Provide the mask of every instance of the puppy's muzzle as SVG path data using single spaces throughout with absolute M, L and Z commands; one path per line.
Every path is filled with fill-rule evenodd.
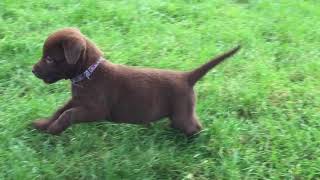
M 55 82 L 60 78 L 48 76 L 48 74 L 43 73 L 37 65 L 35 65 L 32 70 L 32 72 L 37 78 L 41 79 L 46 83 L 50 84 Z
M 32 69 L 32 73 L 38 78 L 43 79 L 44 77 L 40 70 L 39 71 L 39 67 L 35 65 L 34 65 Z

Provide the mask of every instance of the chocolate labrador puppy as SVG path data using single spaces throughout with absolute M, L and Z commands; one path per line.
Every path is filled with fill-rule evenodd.
M 195 112 L 195 94 L 193 88 L 196 82 L 208 72 L 212 68 L 241 49 L 239 46 L 217 57 L 193 71 L 181 72 L 166 70 L 143 68 L 137 68 L 114 64 L 104 59 L 101 51 L 87 38 L 78 30 L 73 28 L 65 28 L 50 35 L 44 43 L 42 56 L 39 62 L 34 65 L 32 72 L 46 83 L 50 84 L 62 79 L 70 79 L 72 83 L 72 97 L 64 106 L 59 109 L 49 118 L 36 121 L 33 124 L 36 129 L 44 131 L 51 134 L 59 134 L 74 123 L 87 122 L 91 122 L 105 119 L 119 123 L 148 124 L 165 117 L 169 117 L 172 127 L 180 130 L 184 133 L 189 136 L 199 132 L 202 129 Z

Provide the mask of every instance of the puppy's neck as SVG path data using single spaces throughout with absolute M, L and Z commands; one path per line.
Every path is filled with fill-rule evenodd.
M 78 62 L 74 72 L 72 76 L 70 79 L 80 76 L 87 71 L 92 68 L 92 66 L 96 64 L 97 62 L 103 60 L 101 59 L 105 59 L 102 56 L 102 52 L 91 42 L 88 39 L 87 42 L 87 47 L 85 51 L 83 53 L 80 58 L 80 61 Z M 84 79 L 80 81 L 75 84 L 79 84 L 83 81 L 87 81 L 89 79 Z M 94 72 L 91 73 L 91 74 L 92 75 Z

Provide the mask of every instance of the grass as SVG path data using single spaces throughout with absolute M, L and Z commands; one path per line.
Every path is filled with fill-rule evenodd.
M 320 70 L 320 44 L 319 1 L 311 0 L 300 1 L 284 0 L 277 1 L 259 0 L 146 0 L 139 1 L 129 0 L 110 1 L 69 0 L 43 1 L 1 0 L 0 6 L 0 179 L 198 179 L 320 179 Z M 43 42 L 48 34 L 61 27 L 77 27 L 97 44 L 112 62 L 122 64 L 169 69 L 188 70 L 199 66 L 215 55 L 240 43 L 244 46 L 240 53 L 210 72 L 196 87 L 198 95 L 197 112 L 205 128 L 199 137 L 189 140 L 179 133 L 169 128 L 166 120 L 161 121 L 148 128 L 133 125 L 102 123 L 75 125 L 60 136 L 53 136 L 36 132 L 28 125 L 35 119 L 48 116 L 70 96 L 68 80 L 47 86 L 31 74 L 31 67 L 39 59 Z

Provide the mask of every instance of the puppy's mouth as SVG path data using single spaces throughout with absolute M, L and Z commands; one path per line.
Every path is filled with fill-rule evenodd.
M 47 84 L 51 84 L 58 81 L 60 78 L 56 77 L 43 77 L 36 73 L 34 73 L 36 77 L 42 80 Z
M 47 84 L 51 84 L 56 82 L 57 81 L 59 80 L 55 78 L 43 78 L 42 80 Z

